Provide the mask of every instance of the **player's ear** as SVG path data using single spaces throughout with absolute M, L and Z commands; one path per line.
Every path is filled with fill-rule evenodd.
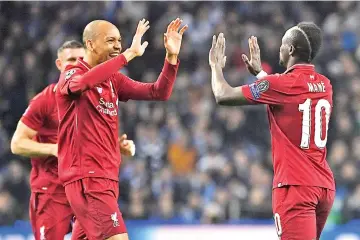
M 295 51 L 295 47 L 292 45 L 290 45 L 289 50 L 289 54 L 290 56 L 294 56 Z
M 93 43 L 91 40 L 86 40 L 86 44 L 85 42 L 86 46 L 86 48 L 91 51 L 93 51 L 94 48 Z
M 59 71 L 61 71 L 62 64 L 60 59 L 58 57 L 55 61 L 55 63 Z

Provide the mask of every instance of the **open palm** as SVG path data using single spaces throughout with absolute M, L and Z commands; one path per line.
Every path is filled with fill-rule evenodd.
M 144 54 L 145 50 L 148 45 L 148 42 L 146 41 L 143 43 L 141 43 L 142 39 L 143 36 L 150 27 L 149 25 L 149 21 L 145 20 L 147 19 L 142 19 L 138 24 L 135 35 L 134 35 L 132 43 L 130 48 L 136 55 L 137 56 L 141 56 Z
M 214 34 L 212 42 L 212 46 L 209 53 L 209 63 L 211 67 L 216 67 L 214 66 L 218 65 L 222 68 L 224 68 L 226 63 L 225 48 L 225 38 L 223 33 L 220 33 L 217 39 L 215 35 Z
M 242 58 L 246 66 L 248 71 L 255 76 L 260 72 L 262 71 L 261 58 L 260 49 L 256 37 L 252 36 L 248 41 L 249 45 L 250 55 L 250 61 L 249 58 L 244 54 L 242 54 Z
M 167 32 L 164 35 L 164 45 L 166 49 L 168 54 L 173 55 L 178 55 L 180 51 L 182 40 L 183 33 L 188 29 L 188 26 L 186 25 L 181 28 L 179 32 L 180 27 L 182 22 L 183 21 L 178 18 L 177 19 L 173 21 L 169 24 L 167 28 Z

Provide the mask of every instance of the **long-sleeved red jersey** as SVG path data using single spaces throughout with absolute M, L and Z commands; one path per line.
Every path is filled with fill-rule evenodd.
M 268 104 L 267 108 L 272 142 L 272 151 L 274 171 L 274 176 L 273 187 L 275 188 L 287 185 L 297 185 L 323 187 L 328 189 L 335 190 L 335 183 L 333 174 L 326 160 L 326 146 L 329 121 L 332 109 L 332 97 L 333 93 L 331 84 L 329 79 L 322 75 L 316 72 L 314 66 L 309 64 L 297 64 L 282 74 L 269 75 L 249 85 L 243 86 L 243 94 L 250 101 L 255 104 Z
M 82 178 L 91 177 L 97 177 L 106 178 L 118 181 L 119 169 L 121 160 L 118 142 L 118 101 L 137 100 L 165 100 L 170 97 L 176 77 L 179 63 L 172 65 L 166 60 L 162 71 L 155 83 L 143 83 L 135 81 L 117 71 L 128 63 L 122 54 L 93 68 L 80 58 L 75 66 L 69 66 L 60 77 L 56 94 L 56 98 L 59 116 L 58 142 L 59 176 L 64 185 Z

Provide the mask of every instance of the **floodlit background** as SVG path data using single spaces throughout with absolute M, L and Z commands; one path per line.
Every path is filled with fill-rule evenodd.
M 126 132 L 130 138 L 135 140 L 137 151 L 136 157 L 123 160 L 120 178 L 120 207 L 127 222 L 131 240 L 224 239 L 277 239 L 272 219 L 271 198 L 272 165 L 270 155 L 270 140 L 266 115 L 264 107 L 217 107 L 211 89 L 208 56 L 212 35 L 224 32 L 227 42 L 227 55 L 226 78 L 232 86 L 250 83 L 255 80 L 246 70 L 241 59 L 241 53 L 248 53 L 247 38 L 253 35 L 258 37 L 262 55 L 263 69 L 269 73 L 284 72 L 278 65 L 278 53 L 282 36 L 286 29 L 302 21 L 314 21 L 323 29 L 324 39 L 322 50 L 315 62 L 317 70 L 330 78 L 334 88 L 334 106 L 328 141 L 328 160 L 336 176 L 337 188 L 337 197 L 323 236 L 323 240 L 360 240 L 359 222 L 360 214 L 360 180 L 359 176 L 360 156 L 360 77 L 359 73 L 360 53 L 359 41 L 360 33 L 360 4 L 354 2 L 106 2 L 0 2 L 0 226 L 0 239 L 31 239 L 31 230 L 28 224 L 29 176 L 30 160 L 10 154 L 9 143 L 18 121 L 31 98 L 48 84 L 57 81 L 59 74 L 54 64 L 57 48 L 66 40 L 81 40 L 82 30 L 87 23 L 95 19 L 106 19 L 118 26 L 123 38 L 123 49 L 129 46 L 138 21 L 145 17 L 150 21 L 151 28 L 143 39 L 150 43 L 144 55 L 130 63 L 123 71 L 132 78 L 142 81 L 155 81 L 162 67 L 164 59 L 163 33 L 168 23 L 179 16 L 190 26 L 185 35 L 180 56 L 181 64 L 174 91 L 169 102 L 140 102 L 130 101 L 120 106 L 121 132 Z

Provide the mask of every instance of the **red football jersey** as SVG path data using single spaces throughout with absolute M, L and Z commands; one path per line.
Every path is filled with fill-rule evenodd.
M 314 65 L 302 64 L 297 64 L 282 74 L 269 75 L 249 85 L 243 86 L 243 94 L 250 101 L 255 104 L 268 104 L 267 109 L 271 135 L 274 175 L 273 188 L 280 187 L 284 185 L 294 185 L 317 186 L 335 190 L 335 183 L 333 174 L 326 160 L 326 147 L 328 127 L 333 104 L 332 97 L 333 94 L 331 82 L 324 76 L 316 72 Z
M 162 72 L 155 83 L 143 83 L 135 81 L 118 72 L 119 66 L 127 64 L 126 60 L 122 55 L 92 68 L 80 58 L 76 65 L 67 67 L 66 71 L 61 75 L 56 93 L 56 97 L 60 121 L 58 135 L 59 178 L 65 184 L 87 177 L 97 177 L 106 178 L 118 181 L 121 158 L 118 141 L 118 101 L 126 101 L 130 99 L 139 100 L 165 100 L 171 93 L 179 64 L 173 66 L 166 61 Z
M 55 84 L 51 84 L 40 93 L 33 98 L 30 103 L 29 106 L 23 115 L 21 121 L 30 128 L 38 132 L 34 139 L 40 143 L 57 143 L 58 118 L 55 97 L 55 90 L 56 86 Z M 39 157 L 31 158 L 32 169 L 30 175 L 30 184 L 32 192 L 57 193 L 65 193 L 64 189 L 58 177 L 58 164 L 57 157 L 52 156 L 44 158 Z

